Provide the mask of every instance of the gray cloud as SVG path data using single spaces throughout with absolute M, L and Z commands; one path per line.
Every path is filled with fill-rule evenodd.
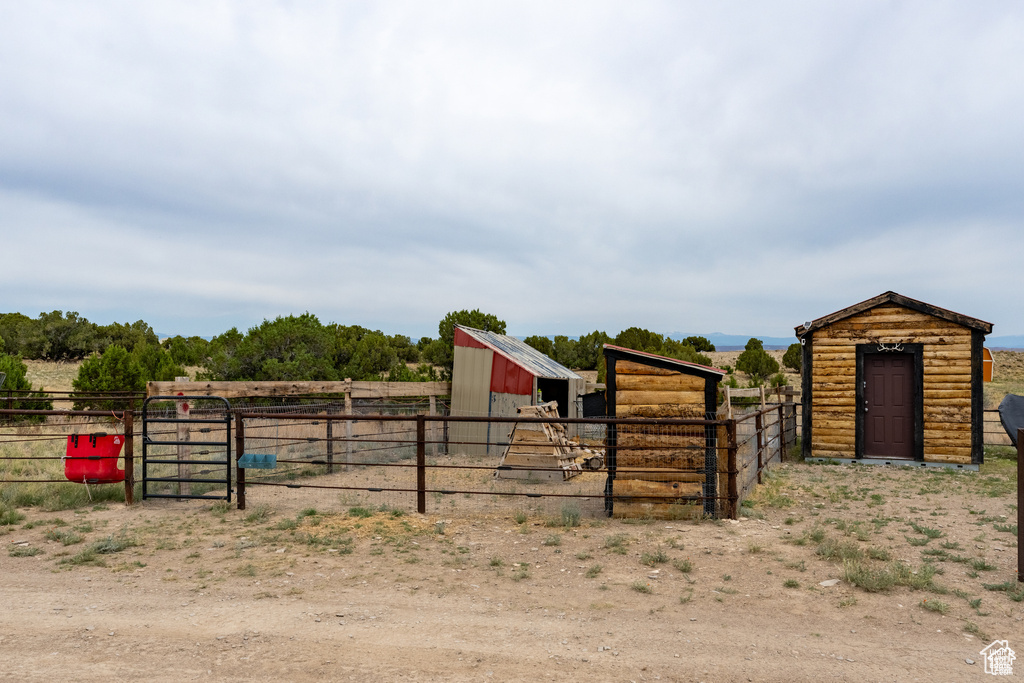
M 480 307 L 506 318 L 513 333 L 575 333 L 640 325 L 655 329 L 787 335 L 794 325 L 889 289 L 992 321 L 998 334 L 1024 334 L 1018 288 L 1022 205 L 1023 13 L 1015 3 L 770 3 L 428 3 L 37 3 L 0 7 L 0 229 L 9 255 L 0 274 L 6 308 L 32 314 L 53 308 L 76 309 L 95 320 L 144 318 L 163 331 L 208 334 L 307 309 L 324 318 L 418 335 L 436 333 L 436 321 L 451 309 Z

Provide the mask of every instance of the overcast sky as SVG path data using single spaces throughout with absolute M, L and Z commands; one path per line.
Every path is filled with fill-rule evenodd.
M 437 321 L 452 309 L 479 308 L 505 319 L 511 334 L 575 334 L 637 326 L 661 331 L 791 336 L 794 326 L 889 290 L 992 322 L 995 335 L 1024 334 L 1024 6 L 1018 2 L 441 2 L 60 2 L 0 0 L 0 311 L 75 310 L 96 322 L 145 320 L 161 333 L 210 335 L 308 309 L 324 322 L 357 324 L 394 333 L 437 336 Z

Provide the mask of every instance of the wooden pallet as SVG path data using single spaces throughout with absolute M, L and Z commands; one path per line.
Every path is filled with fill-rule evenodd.
M 564 481 L 582 472 L 585 466 L 598 470 L 603 464 L 603 454 L 593 450 L 583 448 L 568 438 L 564 425 L 556 423 L 516 423 L 510 435 L 510 441 L 495 472 L 496 478 L 527 479 L 545 481 Z M 558 418 L 557 402 L 553 401 L 545 404 L 518 407 L 518 412 L 522 417 L 539 418 Z M 576 462 L 581 457 L 585 463 Z

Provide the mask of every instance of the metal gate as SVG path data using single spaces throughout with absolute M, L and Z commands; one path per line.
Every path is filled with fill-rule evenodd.
M 142 453 L 142 498 L 200 499 L 231 500 L 231 414 L 229 402 L 221 396 L 151 396 L 144 401 L 142 413 L 143 426 Z

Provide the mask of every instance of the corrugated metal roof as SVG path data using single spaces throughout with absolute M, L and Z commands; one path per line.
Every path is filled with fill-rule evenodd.
M 535 376 L 543 378 L 560 379 L 582 379 L 582 377 L 540 352 L 516 338 L 463 326 L 457 324 L 457 327 L 476 340 L 519 365 Z

